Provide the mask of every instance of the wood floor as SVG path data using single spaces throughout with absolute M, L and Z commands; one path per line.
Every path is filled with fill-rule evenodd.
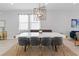
M 14 45 L 16 46 L 14 46 L 9 50 L 5 53 L 4 52 L 3 56 L 76 56 L 76 54 L 74 53 L 68 48 L 64 45 L 63 50 L 62 48 L 58 48 L 58 51 L 56 52 L 50 48 L 43 47 L 40 51 L 40 48 L 38 47 L 27 48 L 26 52 L 24 52 L 23 48 L 24 50 L 24 48 L 20 46 Z M 19 47 L 19 51 L 18 49 Z

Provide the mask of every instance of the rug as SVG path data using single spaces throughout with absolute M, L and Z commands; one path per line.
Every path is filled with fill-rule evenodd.
M 2 55 L 3 56 L 78 56 L 76 54 L 72 52 L 69 48 L 64 45 L 63 48 L 62 50 L 62 48 L 58 48 L 58 49 L 57 53 L 56 51 L 53 50 L 55 49 L 44 47 L 43 46 L 41 50 L 39 47 L 34 47 L 28 48 L 28 46 L 25 53 L 24 51 L 24 47 L 16 45 L 15 44 L 12 48 Z

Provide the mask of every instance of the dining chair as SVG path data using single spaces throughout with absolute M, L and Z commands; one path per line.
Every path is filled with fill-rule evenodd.
M 41 52 L 43 48 L 43 47 L 47 49 L 48 47 L 49 52 L 51 48 L 50 47 L 50 40 L 51 42 L 50 37 L 42 37 L 41 40 L 41 47 L 42 45 Z M 44 48 L 44 50 L 45 50 L 45 49 Z
M 55 53 L 54 52 L 55 46 L 54 42 L 55 43 L 54 41 L 56 40 L 52 37 L 51 38 L 51 47 L 52 49 L 51 54 L 53 50 L 53 56 Z
M 22 47 L 23 49 L 24 47 L 24 52 L 26 52 L 27 45 L 28 46 L 30 43 L 29 38 L 25 37 L 19 37 L 18 40 L 18 45 Z M 19 53 L 16 53 L 20 55 L 19 51 L 20 53 L 19 48 L 18 46 L 18 51 L 17 52 Z
M 41 40 L 41 45 L 44 46 L 50 46 L 50 37 L 42 37 Z
M 33 53 L 34 50 L 36 51 L 36 50 L 39 50 L 37 48 L 39 48 L 40 49 L 40 38 L 39 37 L 30 37 L 30 45 L 31 46 L 30 49 L 31 49 L 31 52 L 30 53 Z M 33 50 L 34 47 L 34 50 Z M 33 50 L 33 51 L 32 51 Z
M 76 32 L 76 35 L 74 39 L 75 39 L 75 46 L 79 46 L 79 32 Z
M 54 38 L 54 42 L 53 42 L 56 53 L 59 49 L 62 50 L 63 54 L 64 55 L 65 55 L 64 52 L 63 47 L 64 49 L 63 42 L 63 38 L 61 37 L 54 37 L 53 40 Z
M 53 38 L 51 38 L 51 45 L 53 49 L 54 47 L 55 44 L 54 43 L 55 39 Z
M 32 46 L 36 46 L 40 45 L 40 38 L 38 37 L 31 37 L 30 39 L 30 43 Z

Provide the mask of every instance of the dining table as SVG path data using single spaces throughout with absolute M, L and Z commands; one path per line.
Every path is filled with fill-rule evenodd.
M 57 37 L 62 37 L 64 40 L 66 37 L 66 35 L 56 32 L 42 32 L 44 33 L 40 33 L 39 36 L 32 35 L 32 36 L 28 36 L 29 40 L 30 38 L 31 37 L 39 37 L 40 38 L 40 42 L 41 41 L 43 37 L 48 37 L 52 38 Z M 18 35 L 20 36 L 16 36 L 19 37 L 28 37 L 26 36 Z M 55 51 L 57 51 L 57 46 L 55 44 Z M 24 51 L 26 51 L 26 45 L 24 48 Z

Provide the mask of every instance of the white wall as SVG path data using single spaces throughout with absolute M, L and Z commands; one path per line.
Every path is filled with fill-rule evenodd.
M 18 15 L 21 14 L 30 14 L 30 12 L 28 11 L 24 12 L 26 11 L 21 12 L 21 11 L 16 12 L 18 11 L 2 11 L 0 14 L 0 20 L 5 20 L 6 21 L 6 25 L 7 37 L 9 39 L 13 39 L 13 36 L 17 34 L 19 31 L 19 19 Z
M 55 11 L 51 11 L 47 13 L 47 20 L 42 21 L 42 28 L 49 28 L 53 30 L 54 31 L 62 33 L 69 35 L 69 32 L 72 30 L 79 30 L 79 29 L 75 28 L 77 29 L 71 28 L 71 19 L 79 19 L 79 12 L 74 10 L 73 11 L 71 10 L 67 11 L 69 10 L 53 10 Z
M 13 36 L 17 33 L 18 29 L 18 14 L 17 14 L 14 12 L 2 12 L 0 15 L 1 16 L 2 16 L 0 19 L 1 20 L 5 20 L 6 22 L 6 29 L 5 29 L 7 32 L 7 38 L 9 39 L 13 39 Z
M 52 31 L 60 32 L 65 34 L 69 34 L 70 31 L 74 29 L 71 28 L 71 19 L 78 18 L 79 20 L 79 12 L 77 11 L 69 11 L 63 10 L 65 11 L 59 10 L 51 10 L 53 11 L 49 11 L 47 14 L 47 19 L 45 20 L 41 20 L 42 22 L 42 28 L 46 29 L 47 28 L 54 30 Z M 13 12 L 10 11 L 6 12 L 8 11 L 4 11 L 0 12 L 0 20 L 3 20 L 1 19 L 6 20 L 6 30 L 8 34 L 8 39 L 13 39 L 13 36 L 17 34 L 19 31 L 18 27 L 19 23 L 19 19 L 18 14 L 21 12 L 18 12 L 14 11 L 16 12 L 11 11 Z M 24 12 L 22 13 L 28 14 L 27 10 L 26 12 Z M 76 30 L 77 30 L 77 29 L 76 28 Z

